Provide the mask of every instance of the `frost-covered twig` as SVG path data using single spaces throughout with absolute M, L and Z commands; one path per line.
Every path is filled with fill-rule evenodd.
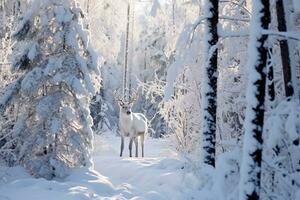
M 227 20 L 236 21 L 246 22 L 250 22 L 250 19 L 246 18 L 233 17 L 229 16 L 219 16 L 219 19 Z
M 241 8 L 250 16 L 253 14 L 244 6 L 242 5 L 244 4 L 246 0 L 243 0 L 239 2 L 234 0 L 220 0 L 220 3 L 230 3 L 239 7 L 240 8 Z

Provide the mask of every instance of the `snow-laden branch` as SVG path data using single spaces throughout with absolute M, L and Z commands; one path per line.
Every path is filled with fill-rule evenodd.
M 295 40 L 300 41 L 300 32 L 284 32 L 269 30 L 262 30 L 262 34 L 267 35 L 272 35 L 286 38 L 287 39 L 291 39 Z
M 209 17 L 205 16 L 199 16 L 192 26 L 192 30 L 190 34 L 190 46 L 191 44 L 194 39 L 195 31 L 199 25 L 203 23 L 203 21 L 207 19 Z
M 264 35 L 271 35 L 279 37 L 282 37 L 286 39 L 290 39 L 300 41 L 300 33 L 298 32 L 284 32 L 269 30 L 263 30 L 260 32 Z M 219 29 L 219 36 L 222 38 L 239 37 L 249 37 L 249 31 L 247 30 L 237 32 L 227 31 L 220 28 Z
M 0 99 L 0 113 L 2 113 L 9 104 L 13 98 L 15 94 L 17 94 L 21 86 L 21 83 L 23 79 L 23 77 L 21 77 L 9 85 Z
M 219 19 L 228 20 L 235 21 L 250 22 L 250 19 L 248 18 L 232 17 L 230 16 L 219 16 Z

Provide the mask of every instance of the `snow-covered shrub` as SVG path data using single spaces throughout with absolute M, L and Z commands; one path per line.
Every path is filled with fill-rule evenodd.
M 203 58 L 203 52 L 198 50 L 203 44 L 203 31 L 199 25 L 197 15 L 199 12 L 199 8 L 197 8 L 197 2 L 193 2 L 182 7 L 182 13 L 188 13 L 190 8 L 195 12 L 189 13 L 188 18 L 181 18 L 176 22 L 182 25 L 179 30 L 178 28 L 179 33 L 176 37 L 176 45 L 170 56 L 169 66 L 167 70 L 166 82 L 164 88 L 164 100 L 160 107 L 160 112 L 167 123 L 168 129 L 168 134 L 172 134 L 175 139 L 174 143 L 178 151 L 184 157 L 189 161 L 194 162 L 189 164 L 198 164 L 201 159 L 201 147 L 202 141 L 201 134 L 201 96 L 200 94 L 201 88 L 200 84 L 202 76 L 201 70 Z M 189 21 L 181 24 L 181 21 L 189 19 Z
M 56 177 L 64 177 L 68 174 L 68 170 L 73 167 L 91 165 L 90 150 L 92 146 L 93 133 L 91 128 L 92 122 L 89 109 L 90 97 L 95 94 L 99 87 L 99 73 L 94 52 L 89 46 L 88 33 L 83 29 L 80 17 L 82 12 L 73 0 L 37 0 L 32 3 L 32 7 L 23 18 L 13 35 L 14 42 L 12 59 L 13 63 L 12 70 L 21 74 L 14 99 L 18 108 L 16 121 L 12 131 L 13 138 L 18 140 L 13 152 L 17 155 L 16 163 L 25 167 L 32 175 L 49 179 Z
M 269 116 L 266 121 L 265 125 L 264 138 L 265 141 L 263 157 L 263 174 L 262 178 L 263 196 L 267 199 L 283 199 L 287 200 L 298 199 L 296 195 L 300 188 L 300 184 L 299 180 L 300 176 L 300 153 L 299 155 L 300 147 L 300 103 L 298 99 L 288 99 L 279 103 L 277 107 L 268 114 Z
M 191 81 L 193 76 L 192 71 L 184 70 L 184 73 L 179 76 L 176 82 L 175 92 L 175 96 L 169 100 L 162 103 L 160 111 L 166 122 L 169 130 L 168 134 L 173 134 L 176 142 L 176 149 L 181 152 L 183 156 L 188 157 L 194 157 L 195 162 L 198 161 L 200 156 L 199 153 L 201 141 L 200 130 L 201 132 L 200 113 L 200 97 L 196 91 L 191 88 L 197 88 L 196 82 Z
M 16 156 L 14 150 L 14 148 L 16 144 L 17 139 L 13 137 L 12 132 L 15 122 L 16 118 L 15 117 L 15 113 L 13 112 L 14 108 L 13 106 L 7 106 L 10 107 L 5 110 L 6 111 L 1 112 L 0 119 L 0 166 L 13 166 L 16 159 Z
M 204 200 L 238 200 L 239 184 L 240 173 L 241 155 L 241 148 L 236 148 L 221 154 L 217 158 L 216 163 L 216 167 L 214 168 L 208 165 L 201 165 L 197 167 L 199 168 L 194 169 L 194 173 L 198 179 L 199 183 L 198 184 L 198 195 Z

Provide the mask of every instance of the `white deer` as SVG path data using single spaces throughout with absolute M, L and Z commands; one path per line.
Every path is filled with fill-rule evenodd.
M 124 98 L 120 98 L 120 96 L 116 96 L 116 92 L 115 95 L 119 106 L 120 108 L 119 120 L 119 124 L 121 139 L 120 157 L 122 157 L 123 152 L 124 148 L 124 143 L 125 137 L 129 137 L 130 138 L 129 147 L 129 154 L 131 158 L 132 156 L 132 145 L 134 141 L 136 149 L 135 152 L 135 156 L 138 157 L 138 138 L 139 136 L 140 140 L 142 151 L 142 157 L 144 157 L 144 144 L 145 136 L 147 133 L 148 127 L 147 122 L 147 118 L 141 113 L 135 113 L 131 110 L 133 103 L 135 100 L 135 98 L 130 98 L 134 100 L 128 101 L 129 102 L 124 101 Z

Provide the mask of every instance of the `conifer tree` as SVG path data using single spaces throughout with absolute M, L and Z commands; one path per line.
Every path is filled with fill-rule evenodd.
M 91 128 L 92 124 L 89 107 L 91 97 L 99 88 L 99 73 L 94 52 L 89 46 L 88 35 L 83 29 L 81 18 L 82 11 L 73 0 L 37 0 L 32 3 L 32 7 L 23 18 L 13 36 L 15 43 L 13 48 L 12 71 L 22 74 L 16 83 L 15 92 L 15 102 L 19 108 L 17 120 L 13 132 L 14 138 L 19 138 L 16 148 L 17 162 L 23 166 L 35 176 L 49 179 L 67 176 L 69 168 L 90 165 L 90 150 L 92 146 L 93 133 Z

